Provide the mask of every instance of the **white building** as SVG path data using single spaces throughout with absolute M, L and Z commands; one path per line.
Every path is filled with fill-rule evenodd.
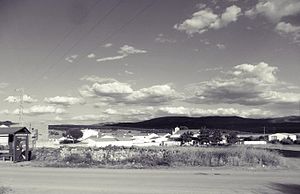
M 289 138 L 294 141 L 297 140 L 297 136 L 295 134 L 285 133 L 277 133 L 269 135 L 268 136 L 268 140 L 270 141 L 274 140 L 278 140 L 281 141 L 281 140 Z

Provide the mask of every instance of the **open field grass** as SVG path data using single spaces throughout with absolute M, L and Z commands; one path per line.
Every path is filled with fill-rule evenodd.
M 252 147 L 241 147 L 163 147 L 133 148 L 115 147 L 97 148 L 75 147 L 49 148 L 40 148 L 35 150 L 33 164 L 38 165 L 56 167 L 105 167 L 128 168 L 154 168 L 158 167 L 203 166 L 215 167 L 220 166 L 268 166 L 275 167 L 284 165 L 284 161 L 277 152 L 272 152 L 267 150 L 251 148 Z

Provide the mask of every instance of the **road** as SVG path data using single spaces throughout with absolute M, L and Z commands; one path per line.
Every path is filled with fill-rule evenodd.
M 175 194 L 222 193 L 298 193 L 294 191 L 299 191 L 300 179 L 300 170 L 272 169 L 264 170 L 229 168 L 214 169 L 210 168 L 176 169 L 157 169 L 153 170 L 121 169 L 87 169 L 53 168 L 20 167 L 5 165 L 0 165 L 0 187 L 3 186 L 12 188 L 14 194 L 91 194 L 99 193 L 108 194 L 149 194 L 157 193 L 155 194 L 169 193 Z

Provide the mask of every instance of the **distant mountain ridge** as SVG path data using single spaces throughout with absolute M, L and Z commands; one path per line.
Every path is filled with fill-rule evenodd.
M 133 122 L 110 124 L 104 126 L 133 128 L 156 129 L 169 129 L 174 128 L 177 126 L 185 126 L 191 129 L 199 129 L 204 127 L 210 129 L 217 129 L 232 130 L 244 132 L 263 133 L 265 128 L 265 133 L 283 132 L 296 133 L 300 133 L 300 116 L 294 116 L 274 118 L 255 119 L 251 118 L 244 118 L 236 116 L 218 116 L 196 117 L 172 116 L 167 117 L 161 117 L 139 122 Z
M 19 123 L 15 123 L 11 121 L 0 121 L 0 125 L 2 125 L 9 126 L 18 124 Z

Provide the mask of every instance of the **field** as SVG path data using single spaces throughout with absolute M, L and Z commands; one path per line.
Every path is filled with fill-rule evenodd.
M 284 162 L 278 153 L 262 149 L 255 149 L 251 147 L 241 146 L 243 147 L 149 147 L 145 148 L 133 147 L 129 148 L 121 147 L 109 147 L 102 148 L 78 147 L 45 148 L 40 148 L 35 150 L 33 164 L 38 166 L 57 167 L 92 167 L 137 168 L 177 167 L 184 167 L 188 166 L 192 167 L 197 166 L 208 166 L 212 167 L 221 166 L 240 166 L 271 167 L 284 166 Z

